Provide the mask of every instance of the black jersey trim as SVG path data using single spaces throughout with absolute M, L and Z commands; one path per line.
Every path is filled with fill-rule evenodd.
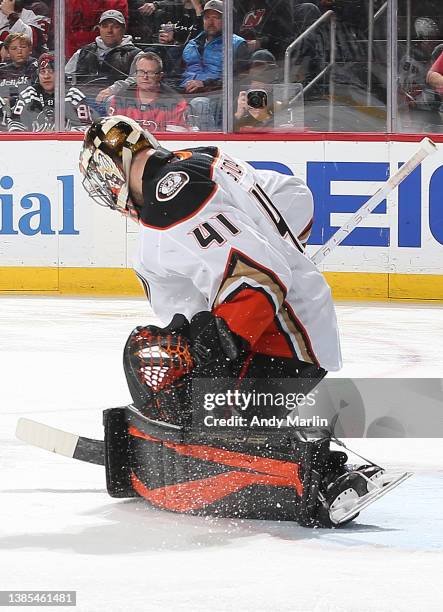
M 215 184 L 211 193 L 207 197 L 200 205 L 200 206 L 188 214 L 188 215 L 173 221 L 168 222 L 167 218 L 166 220 L 158 219 L 158 224 L 150 224 L 140 218 L 140 223 L 145 227 L 161 231 L 170 229 L 190 219 L 199 213 L 210 201 L 215 195 L 218 190 L 218 185 Z
M 152 178 L 143 181 L 143 192 L 145 203 L 141 212 L 140 223 L 146 227 L 159 230 L 168 230 L 190 219 L 196 215 L 208 204 L 218 191 L 219 187 L 212 179 L 215 165 L 218 159 L 218 148 L 205 148 L 206 150 L 199 151 L 197 150 L 191 151 L 192 157 L 176 158 L 163 166 Z M 175 173 L 180 174 L 182 183 L 174 194 L 171 187 L 171 196 L 163 198 L 158 197 L 158 186 L 169 174 L 173 175 Z M 205 151 L 216 154 L 215 158 Z

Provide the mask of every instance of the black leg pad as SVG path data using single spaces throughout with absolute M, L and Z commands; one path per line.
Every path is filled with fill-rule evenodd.
M 126 407 L 105 410 L 103 414 L 105 453 L 106 484 L 109 495 L 113 497 L 122 498 L 136 497 L 138 496 L 132 487 L 131 482 L 131 465 L 129 439 L 126 420 Z

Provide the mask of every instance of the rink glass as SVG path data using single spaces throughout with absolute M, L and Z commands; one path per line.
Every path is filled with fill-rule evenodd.
M 428 72 L 439 53 L 438 45 L 443 44 L 443 8 L 438 0 L 358 0 L 352 3 L 341 0 L 305 3 L 286 0 L 256 3 L 257 10 L 252 10 L 248 0 L 224 0 L 223 47 L 224 59 L 220 85 L 209 91 L 185 96 L 188 102 L 194 100 L 188 109 L 186 128 L 169 123 L 166 131 L 263 132 L 343 132 L 372 133 L 399 132 L 410 133 L 441 132 L 441 95 L 427 83 Z M 69 22 L 66 0 L 54 3 L 54 23 L 49 36 L 49 44 L 56 54 L 55 131 L 66 130 L 64 105 L 59 102 L 72 84 L 72 78 L 65 82 L 63 67 L 68 58 L 65 51 L 72 33 L 81 29 L 82 24 Z M 162 23 L 167 23 L 169 19 L 159 13 L 152 21 L 152 34 L 137 35 L 136 44 L 144 50 L 157 50 L 159 54 L 177 60 L 167 81 L 181 94 L 179 61 L 183 45 L 152 46 Z M 83 85 L 87 103 L 94 112 L 84 116 L 84 128 L 95 113 L 105 115 L 108 111 L 105 101 L 97 101 L 97 95 L 102 88 L 95 75 L 90 75 L 89 82 Z M 264 89 L 268 91 L 269 108 L 252 114 L 243 105 L 239 112 L 239 95 L 251 89 Z M 252 62 L 239 66 L 231 43 L 233 34 L 240 35 L 247 40 Z M 129 21 L 127 34 L 134 28 L 134 18 Z M 260 22 L 260 10 L 265 12 L 265 23 Z

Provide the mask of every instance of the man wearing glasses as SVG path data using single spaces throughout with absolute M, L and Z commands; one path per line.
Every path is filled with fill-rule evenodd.
M 178 94 L 171 88 L 162 82 L 163 74 L 163 66 L 161 58 L 153 52 L 148 52 L 137 55 L 135 66 L 135 74 L 136 80 L 135 84 L 129 86 L 118 94 L 111 97 L 108 103 L 108 115 L 124 115 L 137 121 L 143 128 L 153 132 L 162 131 L 186 131 L 188 127 L 186 118 L 187 104 L 183 97 Z

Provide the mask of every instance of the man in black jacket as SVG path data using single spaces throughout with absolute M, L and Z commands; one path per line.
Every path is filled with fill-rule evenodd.
M 117 80 L 126 78 L 130 73 L 131 65 L 135 57 L 141 50 L 133 44 L 131 36 L 125 34 L 126 24 L 123 14 L 119 11 L 109 10 L 101 14 L 98 26 L 100 35 L 96 38 L 95 42 L 87 45 L 78 50 L 70 59 L 66 65 L 65 73 L 72 76 L 76 83 L 90 83 L 95 80 L 100 89 L 113 83 Z

